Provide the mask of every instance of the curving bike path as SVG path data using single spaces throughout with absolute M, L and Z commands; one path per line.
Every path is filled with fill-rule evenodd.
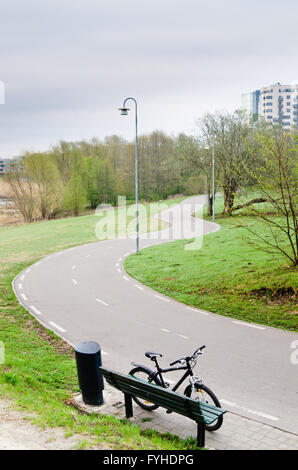
M 147 349 L 163 353 L 161 364 L 165 366 L 177 358 L 192 353 L 194 349 L 203 344 L 207 345 L 204 355 L 198 359 L 199 376 L 216 394 L 224 407 L 240 415 L 298 434 L 298 382 L 297 377 L 298 365 L 292 364 L 293 342 L 298 340 L 297 334 L 260 325 L 250 324 L 191 307 L 166 297 L 134 280 L 123 270 L 123 262 L 128 255 L 135 251 L 135 239 L 119 239 L 97 242 L 65 250 L 47 257 L 18 274 L 13 282 L 14 291 L 19 301 L 38 321 L 73 345 L 83 340 L 95 340 L 101 345 L 104 365 L 125 373 L 129 371 L 131 360 L 151 366 L 150 361 L 143 356 Z M 160 217 L 176 227 L 175 232 L 176 238 L 189 238 L 192 234 L 188 225 L 189 209 L 181 216 L 181 208 L 189 203 L 203 206 L 205 200 L 202 195 L 185 200 L 179 205 L 162 213 Z M 141 248 L 168 241 L 166 229 L 152 239 L 148 239 L 148 235 L 141 235 Z M 204 235 L 218 230 L 220 226 L 204 220 L 203 225 Z

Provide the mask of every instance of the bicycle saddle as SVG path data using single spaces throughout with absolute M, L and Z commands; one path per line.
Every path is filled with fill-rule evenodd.
M 151 360 L 159 356 L 160 357 L 162 357 L 162 354 L 153 352 L 146 352 L 145 355 L 147 357 L 151 359 Z

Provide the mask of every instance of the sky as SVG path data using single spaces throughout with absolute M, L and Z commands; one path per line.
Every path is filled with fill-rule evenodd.
M 241 106 L 241 94 L 279 81 L 284 84 L 292 83 L 298 80 L 298 2 L 294 0 L 208 0 L 43 0 L 0 0 L 0 80 L 5 86 L 5 103 L 0 105 L 0 157 L 11 157 L 29 151 L 43 151 L 63 140 L 88 140 L 95 136 L 102 139 L 107 135 L 118 134 L 130 140 L 134 139 L 134 104 L 130 102 L 131 111 L 129 116 L 120 116 L 118 109 L 126 97 L 132 96 L 137 100 L 139 133 L 144 135 L 158 128 L 171 135 L 195 132 L 196 122 L 205 113 L 225 110 L 231 112 Z

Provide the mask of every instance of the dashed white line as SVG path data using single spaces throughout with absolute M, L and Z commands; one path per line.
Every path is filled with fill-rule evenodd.
M 76 265 L 73 265 L 72 268 L 72 270 L 76 269 Z
M 232 407 L 240 409 L 249 413 L 274 421 L 278 421 L 280 419 L 277 417 L 273 416 L 266 413 L 260 412 L 246 408 L 235 403 L 222 399 L 221 398 L 220 402 Z
M 31 268 L 29 268 L 24 272 L 29 273 L 31 270 Z
M 119 268 L 117 268 L 117 272 L 121 273 L 121 269 Z
M 21 283 L 19 283 L 18 286 L 19 289 L 21 290 L 23 288 Z
M 266 328 L 259 326 L 251 324 L 238 321 L 233 320 L 233 323 L 240 324 L 238 325 L 246 326 L 262 330 L 265 330 Z
M 29 300 L 23 292 L 21 295 L 24 300 L 27 301 Z
M 107 355 L 110 353 L 104 352 L 106 351 L 101 350 L 101 354 L 103 355 Z
M 74 279 L 72 279 L 73 283 L 76 285 L 79 283 Z
M 22 280 L 23 281 L 25 276 L 23 274 L 21 277 L 20 275 L 20 280 Z
M 120 263 L 122 260 L 121 256 L 118 260 Z
M 209 313 L 205 311 L 198 309 L 190 307 L 186 307 L 187 310 L 193 311 L 197 313 L 200 313 L 207 316 L 209 315 Z
M 154 294 L 155 297 L 166 302 L 170 302 L 170 300 L 160 296 L 156 294 Z
M 136 284 L 134 284 L 134 288 L 135 287 L 141 290 L 144 290 L 144 288 Z
M 105 306 L 109 306 L 109 304 L 105 302 L 98 298 L 96 298 L 96 301 L 104 305 Z
M 36 314 L 41 315 L 42 315 L 40 311 L 35 307 L 34 306 L 30 306 L 30 309 L 36 313 Z
M 184 339 L 190 339 L 190 338 L 181 334 L 175 333 L 174 332 L 175 335 L 180 337 Z
M 119 262 L 117 262 L 116 265 L 116 267 L 119 267 Z
M 126 257 L 130 254 L 129 251 L 128 253 L 126 253 L 122 256 Z
M 129 281 L 129 280 L 130 279 L 125 276 L 123 276 L 123 278 L 124 280 Z
M 61 332 L 65 332 L 67 331 L 55 323 L 51 321 L 48 323 L 53 326 L 55 328 Z
M 169 330 L 162 328 L 161 331 L 168 333 L 170 333 L 170 330 Z

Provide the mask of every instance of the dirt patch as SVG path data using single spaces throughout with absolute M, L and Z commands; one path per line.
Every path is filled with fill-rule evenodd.
M 251 294 L 263 300 L 268 300 L 272 302 L 284 303 L 289 302 L 297 302 L 298 298 L 297 291 L 292 287 L 285 287 L 273 289 L 264 287 L 251 291 Z
M 58 428 L 52 428 L 44 430 L 39 427 L 28 422 L 28 415 L 10 408 L 9 403 L 0 398 L 0 450 L 60 450 L 77 449 L 84 445 L 84 449 L 88 449 L 88 444 L 85 446 L 86 440 L 86 436 L 75 434 L 66 439 L 64 429 Z M 91 447 L 94 449 L 108 449 L 103 443 L 102 446 Z
M 73 348 L 69 344 L 58 337 L 53 335 L 48 331 L 40 324 L 29 314 L 25 314 L 26 327 L 38 334 L 38 336 L 51 345 L 59 354 L 65 354 L 74 357 L 74 352 Z

